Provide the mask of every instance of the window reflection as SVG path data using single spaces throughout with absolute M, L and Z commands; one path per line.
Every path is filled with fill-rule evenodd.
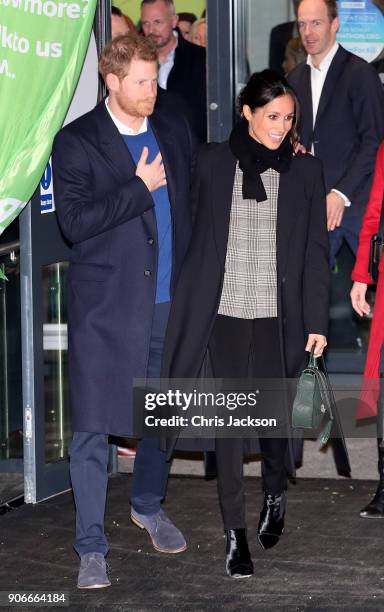
M 44 385 L 46 452 L 46 462 L 61 460 L 67 456 L 71 435 L 69 409 L 68 371 L 67 313 L 66 300 L 66 277 L 68 266 L 67 261 L 51 264 L 43 267 L 43 344 L 44 366 Z

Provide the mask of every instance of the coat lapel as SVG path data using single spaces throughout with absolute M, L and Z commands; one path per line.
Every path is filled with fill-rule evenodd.
M 99 138 L 101 142 L 104 160 L 110 165 L 121 180 L 126 180 L 127 176 L 135 173 L 136 166 L 130 153 L 121 135 L 112 120 L 105 106 L 104 99 L 95 109 L 97 126 L 99 131 Z
M 169 135 L 169 127 L 164 125 L 160 114 L 155 111 L 149 120 L 151 126 L 154 133 L 161 153 L 166 174 L 168 194 L 173 209 L 176 201 L 177 185 L 178 166 L 179 160 L 174 143 Z
M 277 264 L 278 280 L 284 276 L 289 256 L 289 244 L 292 231 L 296 225 L 296 220 L 302 209 L 303 197 L 303 181 L 299 176 L 295 177 L 294 166 L 294 160 L 293 158 L 291 169 L 288 173 L 282 173 L 280 176 L 277 211 L 276 238 Z
M 340 46 L 335 55 L 331 63 L 322 89 L 316 118 L 315 129 L 331 98 L 335 93 L 340 74 L 344 68 L 344 65 L 347 59 L 347 52 Z
M 236 167 L 236 159 L 233 155 L 228 146 L 223 150 L 222 154 L 217 156 L 213 165 L 211 178 L 213 215 L 214 228 L 216 243 L 220 261 L 224 267 L 227 247 L 230 217 L 234 179 Z
M 300 132 L 302 144 L 308 149 L 310 149 L 312 145 L 313 135 L 313 109 L 312 100 L 311 79 L 310 66 L 306 64 L 303 67 L 300 80 L 297 88 L 297 92 L 301 102 L 301 109 Z

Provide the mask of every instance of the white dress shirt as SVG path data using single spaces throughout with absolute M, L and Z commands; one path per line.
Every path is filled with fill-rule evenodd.
M 312 99 L 313 121 L 313 127 L 315 125 L 321 94 L 328 71 L 340 45 L 336 41 L 325 57 L 318 66 L 314 65 L 311 55 L 308 55 L 307 59 L 307 63 L 310 67 L 311 71 L 311 87 Z M 330 190 L 338 193 L 343 199 L 346 206 L 350 206 L 351 202 L 343 193 L 336 189 Z M 314 145 L 312 144 L 311 152 L 314 154 Z
M 315 124 L 316 118 L 320 99 L 325 80 L 332 61 L 339 47 L 339 45 L 336 41 L 326 56 L 317 67 L 313 63 L 311 55 L 308 55 L 307 62 L 311 69 L 311 84 L 312 96 L 313 118 L 313 127 Z
M 175 51 L 178 43 L 178 34 L 175 30 L 173 33 L 175 37 L 176 41 L 175 47 L 173 49 L 168 55 L 164 63 L 159 63 L 158 79 L 158 85 L 164 89 L 168 88 L 167 87 L 167 81 L 174 64 Z

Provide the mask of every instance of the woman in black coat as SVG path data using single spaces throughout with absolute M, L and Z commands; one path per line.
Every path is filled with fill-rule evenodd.
M 170 378 L 194 378 L 199 376 L 208 351 L 215 378 L 246 379 L 250 374 L 257 379 L 296 377 L 305 363 L 305 353 L 315 344 L 315 355 L 320 355 L 326 345 L 329 293 L 328 240 L 326 221 L 326 204 L 321 163 L 310 155 L 295 155 L 298 108 L 295 94 L 282 77 L 268 70 L 253 75 L 239 96 L 239 108 L 242 118 L 232 131 L 229 142 L 207 145 L 198 158 L 193 196 L 196 212 L 193 234 L 174 296 L 163 358 L 163 376 Z M 226 572 L 233 577 L 249 576 L 254 572 L 246 537 L 243 472 L 243 439 L 221 438 L 216 436 L 219 495 L 227 539 Z M 284 466 L 288 437 L 260 437 L 263 460 L 264 501 L 258 529 L 258 539 L 263 548 L 269 548 L 277 543 L 284 527 L 286 471 Z

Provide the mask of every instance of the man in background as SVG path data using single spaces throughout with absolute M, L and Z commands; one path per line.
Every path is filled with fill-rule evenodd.
M 344 240 L 355 254 L 357 249 L 359 232 L 372 181 L 377 149 L 384 136 L 384 92 L 377 74 L 373 67 L 364 60 L 349 52 L 336 42 L 339 21 L 336 0 L 299 0 L 297 11 L 298 27 L 303 45 L 308 54 L 307 61 L 296 67 L 289 75 L 288 79 L 299 99 L 301 110 L 300 137 L 304 147 L 322 160 L 327 193 L 327 219 L 330 238 L 330 258 L 332 264 Z
M 206 53 L 204 48 L 193 44 L 184 39 L 176 28 L 178 20 L 172 0 L 142 0 L 141 5 L 141 22 L 144 35 L 152 40 L 158 50 L 159 58 L 159 77 L 158 82 L 161 87 L 179 95 L 188 107 L 192 126 L 197 136 L 201 141 L 206 142 L 207 133 L 206 82 Z

